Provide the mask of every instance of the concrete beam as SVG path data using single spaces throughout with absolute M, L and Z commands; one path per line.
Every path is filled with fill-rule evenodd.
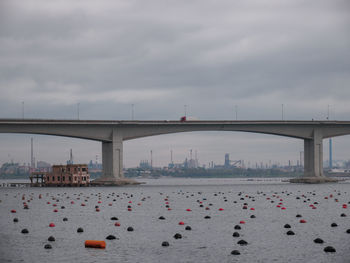
M 323 177 L 323 138 L 320 130 L 316 129 L 315 129 L 313 133 L 313 139 L 305 139 L 304 142 L 304 177 Z
M 123 174 L 123 139 L 122 134 L 120 130 L 114 128 L 112 131 L 112 142 L 102 142 L 102 159 L 103 171 L 101 177 L 97 179 L 92 182 L 93 185 L 106 185 L 113 186 L 117 185 L 134 184 L 140 184 L 134 180 L 125 178 Z

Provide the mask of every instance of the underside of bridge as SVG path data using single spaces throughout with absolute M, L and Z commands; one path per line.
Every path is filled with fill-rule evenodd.
M 94 140 L 102 142 L 102 156 L 103 172 L 101 177 L 93 182 L 97 185 L 113 185 L 138 184 L 135 180 L 125 178 L 123 174 L 123 141 L 150 136 L 174 133 L 196 131 L 236 131 L 268 134 L 284 136 L 296 138 L 304 140 L 304 176 L 290 180 L 290 182 L 299 183 L 315 183 L 332 182 L 336 181 L 323 175 L 323 155 L 322 140 L 325 138 L 350 134 L 350 122 L 346 121 L 188 121 L 184 122 L 176 121 L 107 121 L 85 120 L 34 120 L 0 119 L 0 133 L 25 133 L 63 136 Z
M 139 183 L 137 181 L 124 177 L 123 172 L 123 137 L 120 131 L 113 129 L 112 142 L 102 142 L 102 153 L 103 173 L 101 177 L 95 180 L 93 184 L 98 185 L 114 185 L 137 184 Z M 304 174 L 302 177 L 294 178 L 289 181 L 292 183 L 318 183 L 337 182 L 337 179 L 326 177 L 323 173 L 323 138 L 320 130 L 315 129 L 313 132 L 312 139 L 304 139 Z

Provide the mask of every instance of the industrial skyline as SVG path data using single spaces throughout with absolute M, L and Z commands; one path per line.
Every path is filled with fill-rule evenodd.
M 248 168 L 270 168 L 274 166 L 303 166 L 303 151 L 300 151 L 298 158 L 290 159 L 286 161 L 282 162 L 273 159 L 267 160 L 249 160 L 240 159 L 234 160 L 230 159 L 230 155 L 239 158 L 239 153 L 234 152 L 222 154 L 221 159 L 210 160 L 206 162 L 201 162 L 198 157 L 198 149 L 190 149 L 186 152 L 178 152 L 177 155 L 178 158 L 174 158 L 174 149 L 169 149 L 169 157 L 168 161 L 161 162 L 154 160 L 152 148 L 149 151 L 150 155 L 140 160 L 134 160 L 133 165 L 129 166 L 125 165 L 125 168 L 140 167 L 144 166 L 155 167 L 165 167 L 171 164 L 183 165 L 187 160 L 192 168 L 200 167 L 198 166 L 209 168 L 218 165 L 228 166 L 231 162 L 240 163 L 240 166 Z M 30 137 L 30 161 L 17 161 L 16 156 L 8 155 L 9 159 L 0 161 L 0 165 L 7 162 L 9 163 L 13 162 L 26 165 L 28 163 L 28 167 L 35 168 L 36 166 L 36 162 L 46 162 L 45 157 L 44 159 L 36 158 L 34 150 L 34 138 Z M 329 139 L 327 144 L 323 147 L 329 151 L 325 151 L 324 158 L 325 168 L 333 168 L 333 161 L 332 140 Z M 54 164 L 73 164 L 73 150 L 71 147 L 64 158 L 66 158 L 64 162 L 48 162 Z M 77 162 L 84 163 L 95 163 L 100 165 L 99 159 L 100 153 L 94 155 L 95 159 L 86 160 Z M 349 158 L 341 161 L 347 161 Z M 223 155 L 225 159 L 222 159 Z M 157 165 L 153 164 L 157 163 Z

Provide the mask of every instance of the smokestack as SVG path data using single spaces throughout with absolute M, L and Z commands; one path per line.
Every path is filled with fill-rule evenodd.
M 151 159 L 151 168 L 153 168 L 153 152 L 151 149 L 150 153 Z
M 34 155 L 33 150 L 33 138 L 31 138 L 31 168 L 34 169 L 35 167 Z
M 70 164 L 73 164 L 73 156 L 72 149 L 70 149 L 70 162 L 69 160 Z
M 332 140 L 330 137 L 329 142 L 329 167 L 331 170 L 333 166 L 332 163 Z
M 173 151 L 171 149 L 170 153 L 171 151 L 171 164 L 173 164 Z

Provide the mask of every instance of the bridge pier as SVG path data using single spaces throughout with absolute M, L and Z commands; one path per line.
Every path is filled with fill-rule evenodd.
M 112 186 L 115 185 L 136 184 L 140 184 L 134 180 L 130 179 L 124 177 L 123 172 L 123 137 L 117 129 L 112 129 L 112 142 L 102 142 L 102 163 L 103 169 L 101 177 L 95 180 L 90 184 L 95 185 L 108 185 Z
M 323 138 L 322 134 L 320 130 L 314 129 L 313 134 L 313 139 L 304 139 L 304 173 L 303 177 L 291 179 L 290 182 L 295 183 L 317 183 L 334 182 L 338 181 L 335 179 L 326 177 L 323 173 Z

